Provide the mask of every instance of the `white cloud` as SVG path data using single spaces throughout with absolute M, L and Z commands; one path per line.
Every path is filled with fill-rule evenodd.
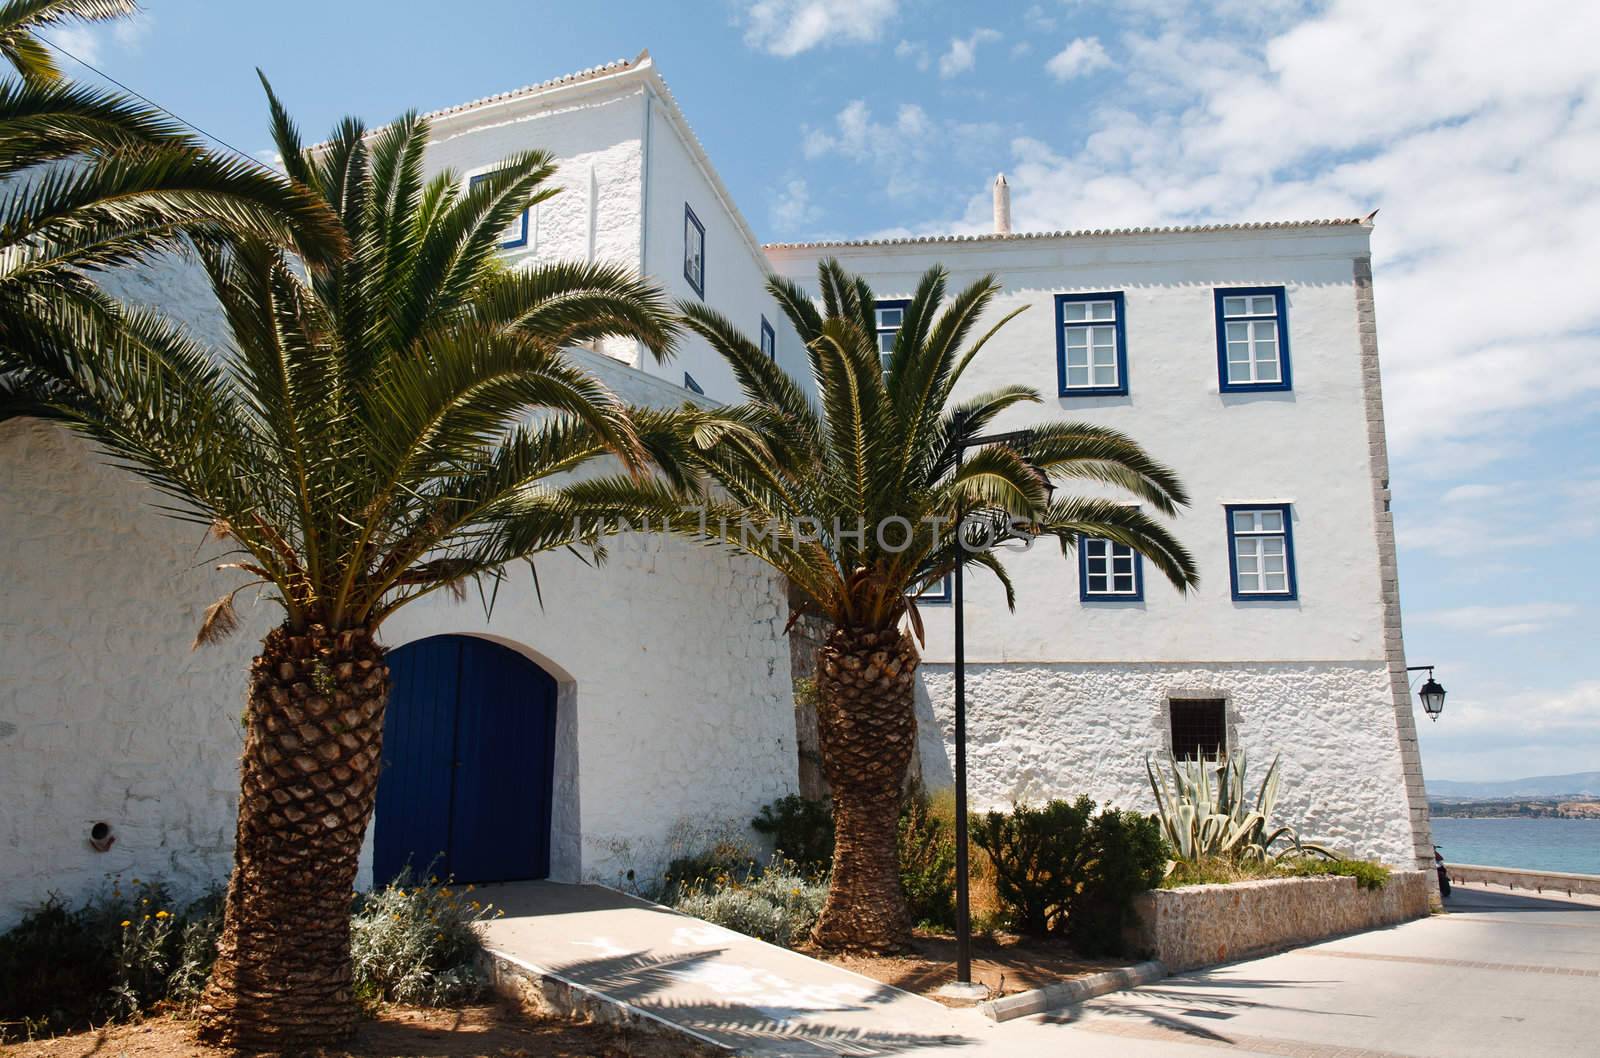
M 1498 485 L 1466 483 L 1449 488 L 1440 498 L 1441 503 L 1452 504 L 1480 503 L 1485 501 L 1496 500 L 1505 494 L 1505 486 Z
M 978 157 L 991 158 L 1003 146 L 1004 134 L 998 125 L 987 123 L 936 122 L 918 103 L 904 103 L 896 106 L 892 120 L 879 120 L 864 99 L 847 102 L 828 124 L 801 127 L 802 154 L 810 161 L 833 155 L 866 166 L 883 179 L 885 195 L 903 200 L 925 195 L 939 183 L 931 160 L 940 157 L 971 161 Z
M 1426 774 L 1431 777 L 1473 780 L 1513 779 L 1527 776 L 1593 770 L 1600 759 L 1600 680 L 1584 679 L 1563 687 L 1496 693 L 1461 682 L 1460 677 L 1447 681 L 1442 670 L 1439 677 L 1448 689 L 1445 712 L 1438 724 L 1424 724 L 1419 728 Z
M 1400 496 L 1395 505 L 1397 540 L 1402 549 L 1431 552 L 1449 558 L 1500 559 L 1524 557 L 1553 545 L 1576 545 L 1600 535 L 1600 476 L 1587 476 L 1579 469 L 1571 479 L 1554 482 L 1521 481 L 1517 487 L 1476 483 L 1450 486 L 1434 503 L 1422 492 Z
M 781 56 L 794 56 L 816 47 L 840 43 L 868 43 L 878 39 L 883 29 L 897 14 L 899 0 L 757 0 L 744 9 L 745 44 Z
M 1408 615 L 1406 620 L 1417 623 L 1442 626 L 1454 630 L 1500 636 L 1521 635 L 1544 630 L 1555 623 L 1575 616 L 1580 611 L 1576 605 L 1564 603 L 1521 603 L 1502 605 L 1474 605 Z
M 941 78 L 950 78 L 975 68 L 977 48 L 982 44 L 998 41 L 1002 36 L 998 31 L 987 28 L 978 28 L 965 38 L 952 38 L 948 50 L 939 58 L 938 67 Z
M 784 235 L 792 234 L 819 220 L 823 211 L 811 201 L 808 185 L 804 179 L 789 180 L 773 199 L 769 212 L 771 223 L 778 233 Z
M 927 48 L 923 43 L 906 40 L 900 40 L 896 46 L 894 53 L 897 58 L 910 62 L 920 71 L 927 71 L 930 66 L 930 58 Z
M 1035 3 L 1025 10 L 1023 17 L 1024 23 L 1029 30 L 1038 33 L 1045 33 L 1053 31 L 1056 27 L 1057 21 L 1055 17 L 1047 13 L 1041 5 Z
M 1045 68 L 1055 79 L 1063 81 L 1085 76 L 1113 65 L 1109 56 L 1097 37 L 1076 38 L 1048 61 Z
M 1338 0 L 1283 32 L 1247 37 L 1176 8 L 1150 14 L 1121 40 L 1125 78 L 1092 115 L 1092 132 L 1071 142 L 1014 141 L 1013 210 L 1018 228 L 1046 229 L 1359 215 L 1383 207 L 1373 237 L 1390 444 L 1397 463 L 1438 468 L 1442 443 L 1478 461 L 1491 461 L 1562 412 L 1600 392 L 1600 302 L 1591 295 L 1595 245 L 1600 245 L 1600 204 L 1590 174 L 1600 169 L 1600 59 L 1589 42 L 1600 37 L 1600 6 L 1536 0 L 1512 8 L 1495 0 L 1396 5 L 1385 0 Z M 958 230 L 981 230 L 989 220 L 988 193 L 976 192 Z M 1528 34 L 1527 25 L 1560 25 L 1560 33 Z
M 154 17 L 148 10 L 141 9 L 133 15 L 112 22 L 93 25 L 66 23 L 41 31 L 43 37 L 84 62 L 96 66 L 101 65 L 109 52 L 132 54 L 140 50 L 153 25 Z

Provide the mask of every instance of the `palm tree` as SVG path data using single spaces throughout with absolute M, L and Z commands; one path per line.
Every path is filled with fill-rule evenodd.
M 60 81 L 62 76 L 47 45 L 36 37 L 37 31 L 67 22 L 104 22 L 135 14 L 139 7 L 133 0 L 5 0 L 0 6 L 0 53 L 30 84 L 43 85 Z
M 346 119 L 326 145 L 308 149 L 269 86 L 273 136 L 289 175 L 338 213 L 352 251 L 336 268 L 307 276 L 294 259 L 260 241 L 200 245 L 199 253 L 231 334 L 230 347 L 210 350 L 151 313 L 121 309 L 114 332 L 86 332 L 70 357 L 47 347 L 7 357 L 26 396 L 156 487 L 170 512 L 213 529 L 235 554 L 224 566 L 243 575 L 240 585 L 209 606 L 196 643 L 218 639 L 235 625 L 233 597 L 256 585 L 283 610 L 250 667 L 235 857 L 218 957 L 199 1015 L 204 1038 L 242 1047 L 300 1049 L 339 1039 L 355 1028 L 349 943 L 351 887 L 373 807 L 389 679 L 377 632 L 388 615 L 421 597 L 499 575 L 507 561 L 578 540 L 565 514 L 538 519 L 544 479 L 605 456 L 640 467 L 661 423 L 631 417 L 613 393 L 570 361 L 563 349 L 613 335 L 636 339 L 658 357 L 669 355 L 676 332 L 665 297 L 626 268 L 605 264 L 554 264 L 512 272 L 496 252 L 504 228 L 527 208 L 551 196 L 552 159 L 541 151 L 518 154 L 468 189 L 452 171 L 423 179 L 428 123 L 412 114 L 375 133 Z M 501 527 L 513 507 L 520 515 L 515 546 Z
M 0 6 L 0 51 L 23 76 L 0 81 L 0 346 L 19 352 L 62 346 L 88 325 L 109 326 L 117 311 L 93 283 L 94 272 L 144 259 L 157 251 L 182 249 L 196 239 L 259 238 L 294 249 L 311 264 L 321 268 L 342 254 L 344 241 L 338 218 L 315 196 L 255 162 L 211 154 L 164 114 L 123 96 L 64 82 L 32 29 L 73 17 L 97 20 L 132 11 L 134 4 L 109 0 L 12 0 Z M 37 411 L 0 372 L 0 417 Z
M 684 452 L 714 485 L 694 511 L 665 483 L 604 476 L 573 486 L 569 502 L 632 524 L 651 523 L 738 546 L 787 576 L 810 610 L 831 625 L 818 657 L 819 730 L 824 772 L 831 786 L 837 837 L 829 897 L 812 939 L 824 947 L 891 950 L 904 946 L 911 929 L 897 871 L 896 824 L 905 774 L 914 748 L 913 683 L 920 656 L 909 633 L 922 631 L 913 596 L 967 562 L 993 572 L 1013 604 L 1013 586 L 995 552 L 977 545 L 1010 530 L 1056 538 L 1065 556 L 1082 535 L 1108 538 L 1139 550 L 1182 591 L 1198 581 L 1189 553 L 1150 515 L 1116 498 L 1052 496 L 1050 481 L 1080 481 L 1126 493 L 1168 516 L 1187 500 L 1178 478 L 1122 433 L 1072 421 L 1044 423 L 1007 442 L 972 444 L 1006 410 L 1040 400 L 1035 390 L 1015 384 L 957 401 L 953 396 L 967 367 L 1013 312 L 968 341 L 1000 287 L 988 276 L 945 300 L 946 273 L 938 267 L 927 271 L 906 311 L 886 372 L 879 363 L 872 290 L 831 260 L 820 266 L 821 312 L 801 287 L 777 277 L 767 285 L 805 342 L 817 403 L 725 318 L 696 302 L 679 306 L 688 326 L 706 338 L 731 365 L 747 397 L 739 406 L 696 413 Z

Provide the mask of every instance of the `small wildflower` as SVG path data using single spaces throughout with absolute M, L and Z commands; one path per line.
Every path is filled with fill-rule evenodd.
M 127 928 L 131 926 L 131 921 L 124 919 L 120 924 L 122 928 Z
M 165 910 L 161 910 L 156 913 L 155 917 L 158 919 L 164 919 L 170 917 L 170 913 Z

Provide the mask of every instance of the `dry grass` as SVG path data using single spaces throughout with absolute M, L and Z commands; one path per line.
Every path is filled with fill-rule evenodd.
M 1067 942 L 1044 938 L 1021 938 L 1008 934 L 974 937 L 972 955 L 973 981 L 988 986 L 991 996 L 1007 995 L 1130 964 L 1129 960 L 1099 960 L 1080 958 Z M 913 940 L 913 951 L 904 955 L 886 956 L 846 953 L 805 952 L 878 981 L 952 1005 L 965 1006 L 965 1001 L 947 1001 L 934 993 L 941 985 L 955 981 L 956 944 L 953 937 L 919 932 Z

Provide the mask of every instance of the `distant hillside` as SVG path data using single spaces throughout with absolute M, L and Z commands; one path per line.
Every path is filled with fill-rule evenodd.
M 1562 775 L 1532 777 L 1508 781 L 1476 782 L 1428 779 L 1426 783 L 1427 794 L 1432 798 L 1481 799 L 1498 799 L 1524 797 L 1600 797 L 1600 770 Z

